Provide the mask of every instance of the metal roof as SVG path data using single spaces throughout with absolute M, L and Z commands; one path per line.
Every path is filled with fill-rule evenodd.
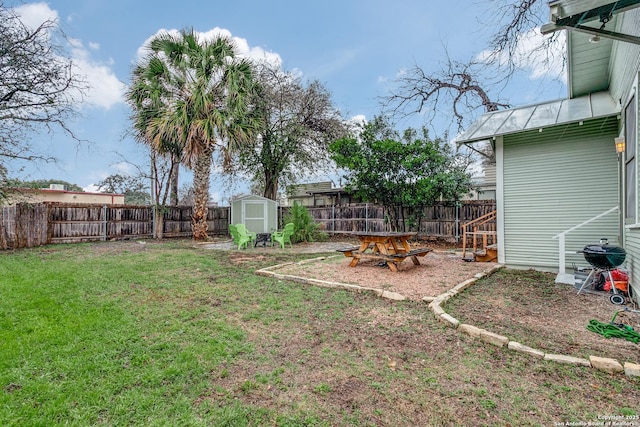
M 497 111 L 485 114 L 465 131 L 454 139 L 455 144 L 463 144 L 488 140 L 497 136 L 544 128 L 616 115 L 620 113 L 620 106 L 611 96 L 608 92 L 599 92 L 576 98 L 564 99 L 506 110 Z

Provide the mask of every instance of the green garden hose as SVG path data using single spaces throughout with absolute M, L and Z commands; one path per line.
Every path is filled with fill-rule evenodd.
M 640 334 L 634 331 L 632 327 L 627 325 L 612 323 L 614 322 L 606 323 L 591 319 L 586 327 L 590 331 L 597 333 L 607 338 L 621 338 L 636 343 L 640 342 Z

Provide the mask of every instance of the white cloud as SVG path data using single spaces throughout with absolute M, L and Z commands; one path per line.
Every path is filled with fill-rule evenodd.
M 362 114 L 358 114 L 358 115 L 353 116 L 349 119 L 348 120 L 348 124 L 352 126 L 362 126 L 366 124 L 367 122 L 366 116 Z
M 132 163 L 128 162 L 119 162 L 112 165 L 111 164 L 111 168 L 115 170 L 118 174 L 129 176 L 135 176 L 139 173 L 137 169 Z
M 548 77 L 553 78 L 560 78 L 566 81 L 566 73 L 564 73 L 564 61 L 566 46 L 565 35 L 562 31 L 555 40 L 550 44 L 549 49 L 545 50 L 539 49 L 549 36 L 542 35 L 539 28 L 535 28 L 525 33 L 520 34 L 517 41 L 517 46 L 511 58 L 509 58 L 506 52 L 502 52 L 496 53 L 492 51 L 486 50 L 477 55 L 476 60 L 483 62 L 487 62 L 491 59 L 497 59 L 499 65 L 505 65 L 509 59 L 519 68 L 528 71 L 530 79 L 540 79 Z
M 246 39 L 232 36 L 231 32 L 226 29 L 216 27 L 205 32 L 197 32 L 201 40 L 212 40 L 218 37 L 226 37 L 232 39 L 236 46 L 240 57 L 248 58 L 253 60 L 267 62 L 281 67 L 282 60 L 279 54 L 266 50 L 260 47 L 251 47 L 248 43 Z M 142 45 L 137 49 L 137 57 L 139 61 L 145 57 L 149 43 L 158 35 L 163 34 L 179 35 L 180 31 L 176 29 L 160 29 L 153 35 L 146 39 Z
M 94 62 L 90 58 L 78 57 L 73 61 L 80 74 L 84 75 L 90 86 L 85 96 L 85 101 L 89 104 L 107 109 L 119 103 L 123 102 L 126 85 L 118 79 L 111 68 L 107 65 Z
M 87 105 L 100 107 L 108 109 L 114 105 L 123 102 L 126 87 L 116 76 L 110 66 L 114 64 L 110 58 L 108 63 L 104 64 L 92 58 L 89 51 L 79 39 L 67 38 L 70 49 L 70 56 L 75 66 L 76 73 L 82 76 L 90 88 L 85 92 L 84 99 Z M 58 22 L 59 18 L 58 12 L 52 9 L 45 3 L 32 3 L 17 7 L 14 10 L 24 24 L 31 28 L 36 28 L 47 20 Z M 89 42 L 89 48 L 95 51 L 99 50 L 99 43 Z M 82 99 L 79 95 L 75 99 Z
M 59 17 L 57 11 L 50 9 L 46 3 L 32 3 L 16 7 L 14 10 L 19 17 L 23 24 L 30 28 L 34 29 L 47 20 L 58 22 Z

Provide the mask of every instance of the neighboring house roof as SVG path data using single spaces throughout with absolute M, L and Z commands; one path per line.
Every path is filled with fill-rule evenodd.
M 314 193 L 318 193 L 324 191 L 331 191 L 333 190 L 331 181 L 325 181 L 323 182 L 307 183 L 291 185 L 288 190 L 289 190 L 289 198 L 302 197 L 307 197 Z
M 611 96 L 608 92 L 600 92 L 572 99 L 565 99 L 493 112 L 485 114 L 468 129 L 453 140 L 458 144 L 465 144 L 474 142 L 485 141 L 497 136 L 544 128 L 564 124 L 576 123 L 588 120 L 616 115 L 620 113 L 620 105 Z
M 10 195 L 8 203 L 14 203 L 22 201 L 18 195 L 28 199 L 34 199 L 41 202 L 76 203 L 99 204 L 124 204 L 125 195 L 120 194 L 71 191 L 56 189 L 44 189 L 19 188 L 15 189 L 16 194 Z

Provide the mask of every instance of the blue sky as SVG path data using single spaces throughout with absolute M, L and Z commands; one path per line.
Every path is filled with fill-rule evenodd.
M 360 115 L 369 118 L 380 112 L 379 97 L 388 93 L 389 86 L 403 70 L 417 64 L 427 70 L 439 68 L 438 62 L 445 59 L 445 47 L 452 59 L 466 61 L 482 52 L 492 31 L 480 25 L 488 20 L 487 0 L 451 0 L 447 2 L 358 0 L 307 2 L 284 0 L 261 1 L 257 0 L 210 2 L 187 0 L 172 2 L 116 0 L 53 0 L 45 3 L 15 3 L 25 23 L 37 24 L 48 17 L 57 19 L 65 33 L 73 42 L 69 52 L 93 86 L 84 104 L 78 106 L 82 117 L 69 124 L 79 137 L 90 142 L 80 144 L 62 132 L 32 135 L 34 146 L 60 159 L 57 164 L 29 164 L 18 172 L 15 167 L 10 171 L 24 179 L 61 179 L 91 190 L 93 185 L 113 173 L 134 171 L 130 164 L 146 165 L 146 150 L 126 134 L 130 127 L 128 109 L 121 98 L 130 80 L 131 69 L 145 41 L 161 30 L 177 30 L 190 27 L 203 33 L 218 28 L 229 32 L 248 55 L 267 55 L 280 59 L 285 70 L 296 70 L 306 77 L 320 80 L 332 94 L 335 105 L 348 117 Z M 514 106 L 563 97 L 566 91 L 561 84 L 542 84 L 547 70 L 537 70 L 535 64 L 526 64 L 524 73 L 500 95 Z M 232 194 L 243 191 L 244 183 L 237 183 L 230 187 L 226 181 L 214 175 L 211 188 L 213 200 L 224 203 Z M 448 128 L 445 122 L 432 125 L 436 134 L 443 134 Z M 411 126 L 422 124 L 417 116 Z

